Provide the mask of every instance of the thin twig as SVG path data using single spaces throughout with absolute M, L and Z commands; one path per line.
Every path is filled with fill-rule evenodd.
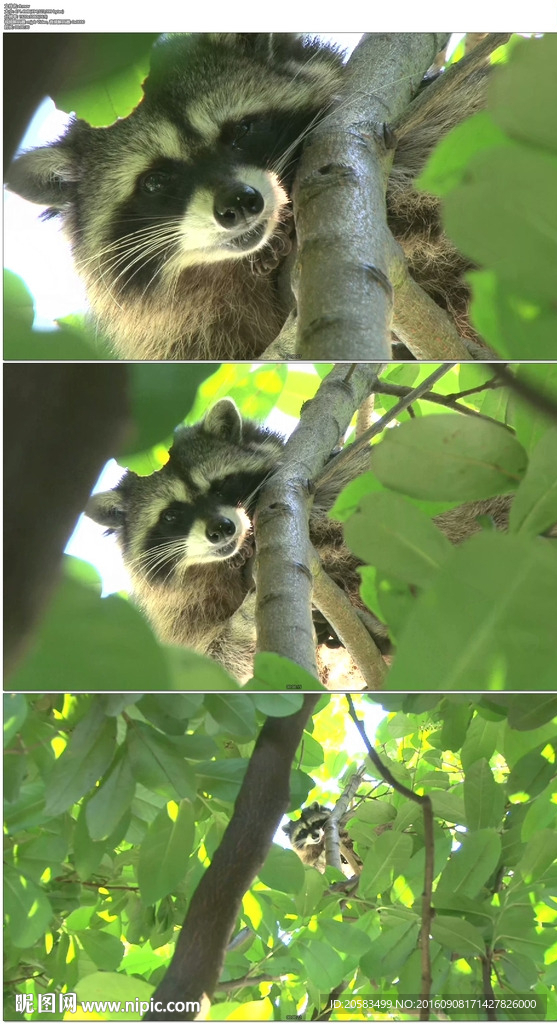
M 500 421 L 461 404 L 458 400 L 458 397 L 462 397 L 484 389 L 482 387 L 474 389 L 470 389 L 466 392 L 456 393 L 449 395 L 442 395 L 431 392 L 421 395 L 421 400 L 431 402 L 462 413 L 466 415 L 496 423 L 500 426 Z M 384 394 L 397 397 L 402 397 L 413 393 L 411 388 L 403 385 L 398 385 L 387 382 L 379 382 L 376 388 L 377 394 Z M 502 382 L 495 385 L 498 387 L 503 387 Z
M 350 445 L 349 445 L 332 460 L 316 481 L 316 486 L 321 485 L 326 480 L 336 475 L 338 468 L 343 460 L 352 458 L 355 453 L 368 444 L 370 440 L 381 433 L 385 427 L 410 405 L 428 392 L 434 383 L 452 369 L 454 364 L 443 364 L 407 395 L 400 399 L 398 403 L 379 420 Z
M 420 936 L 422 975 L 421 997 L 425 1004 L 420 1011 L 420 1020 L 429 1020 L 429 1012 L 427 1005 L 431 989 L 431 964 L 429 938 L 433 913 L 432 906 L 432 890 L 434 857 L 433 814 L 430 796 L 417 794 L 396 780 L 390 771 L 383 763 L 368 738 L 363 724 L 357 716 L 351 697 L 347 693 L 346 698 L 349 709 L 349 713 L 361 736 L 371 761 L 384 779 L 393 789 L 422 807 L 424 824 L 425 869 L 424 874 L 424 888 L 422 900 L 422 922 Z

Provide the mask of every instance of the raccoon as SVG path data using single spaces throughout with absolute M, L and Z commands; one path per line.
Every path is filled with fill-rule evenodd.
M 287 835 L 293 849 L 304 864 L 317 868 L 323 874 L 326 866 L 325 841 L 325 825 L 332 809 L 315 802 L 302 810 L 299 818 L 282 827 L 283 832 Z M 352 841 L 345 829 L 340 826 L 339 833 L 342 871 L 349 877 L 361 870 L 362 863 L 353 850 Z
M 141 102 L 128 116 L 100 129 L 77 119 L 59 140 L 21 155 L 11 166 L 7 186 L 27 199 L 47 206 L 46 217 L 61 217 L 97 323 L 120 357 L 136 359 L 252 359 L 263 354 L 283 325 L 294 300 L 281 272 L 292 245 L 290 191 L 302 140 L 339 96 L 345 72 L 341 53 L 330 46 L 291 34 L 175 34 L 161 38 L 154 48 Z M 469 79 L 448 107 L 428 105 L 422 120 L 419 113 L 400 130 L 388 197 L 390 221 L 419 283 L 441 304 L 462 316 L 461 330 L 466 331 L 466 299 L 460 279 L 464 264 L 439 230 L 436 201 L 413 190 L 413 183 L 435 143 L 454 125 L 483 105 L 484 72 Z
M 199 424 L 177 430 L 167 464 L 150 476 L 140 477 L 129 470 L 113 490 L 92 496 L 85 513 L 117 536 L 131 580 L 134 599 L 147 615 L 161 641 L 193 648 L 218 660 L 242 683 L 250 679 L 255 648 L 255 593 L 252 575 L 253 538 L 252 517 L 260 486 L 280 463 L 285 438 L 241 417 L 235 403 L 226 398 L 216 403 Z M 368 468 L 369 454 L 363 450 L 348 473 L 316 490 L 310 520 L 310 535 L 328 573 L 359 604 L 358 562 L 344 546 L 341 526 L 326 515 L 340 490 L 353 477 Z M 318 641 L 335 645 L 335 638 L 325 620 L 317 621 Z M 386 633 L 378 623 L 378 636 Z
M 255 623 L 255 589 L 252 572 L 254 549 L 252 519 L 261 483 L 280 465 L 285 438 L 243 417 L 232 400 L 224 397 L 211 408 L 201 423 L 178 429 L 165 466 L 147 477 L 128 471 L 114 489 L 91 496 L 85 513 L 117 537 L 130 578 L 134 600 L 145 613 L 162 642 L 192 648 L 217 660 L 242 683 L 251 677 L 256 640 Z M 355 608 L 365 613 L 365 623 L 383 656 L 392 650 L 386 627 L 367 610 L 360 599 L 359 560 L 345 547 L 341 525 L 327 515 L 337 496 L 350 480 L 370 469 L 371 451 L 364 447 L 343 463 L 338 472 L 317 482 L 310 517 L 310 538 L 329 576 L 345 591 Z M 437 516 L 435 522 L 453 543 L 458 543 L 480 528 L 476 516 L 489 513 L 499 528 L 507 527 L 509 499 L 504 497 L 467 504 Z M 335 672 L 336 651 L 326 651 L 340 644 L 328 621 L 315 612 L 314 620 L 321 680 L 331 688 L 346 688 L 347 675 L 355 686 L 364 684 L 345 651 Z

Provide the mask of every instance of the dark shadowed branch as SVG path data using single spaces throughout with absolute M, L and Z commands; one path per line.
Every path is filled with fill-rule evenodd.
M 161 1010 L 148 1014 L 146 1020 L 192 1020 L 197 1015 L 192 1011 L 171 1012 L 164 1009 L 169 1001 L 196 1002 L 206 1006 L 216 987 L 229 939 L 241 908 L 242 898 L 264 863 L 281 817 L 288 807 L 291 764 L 307 721 L 318 699 L 318 695 L 306 695 L 301 709 L 296 714 L 283 718 L 268 718 L 260 733 L 235 805 L 233 815 L 210 865 L 192 896 L 172 960 L 165 976 L 152 997 L 163 1005 Z

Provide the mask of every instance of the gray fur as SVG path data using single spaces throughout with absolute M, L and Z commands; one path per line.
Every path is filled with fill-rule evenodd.
M 48 205 L 51 213 L 61 217 L 96 320 L 121 357 L 145 359 L 247 359 L 259 356 L 278 334 L 288 311 L 277 271 L 291 249 L 289 195 L 298 145 L 309 128 L 337 99 L 345 74 L 340 55 L 329 47 L 286 34 L 199 34 L 167 37 L 155 47 L 142 101 L 129 116 L 100 129 L 77 119 L 60 140 L 20 156 L 10 170 L 7 186 L 31 201 Z M 483 76 L 479 75 L 451 101 L 451 109 L 433 104 L 401 129 L 388 196 L 391 222 L 419 282 L 441 302 L 458 313 L 466 303 L 460 277 L 464 264 L 438 230 L 437 202 L 414 191 L 413 181 L 437 140 L 483 102 Z M 265 207 L 245 221 L 245 205 L 236 227 L 219 221 L 223 208 L 229 221 L 231 204 L 223 199 L 246 186 L 260 194 Z

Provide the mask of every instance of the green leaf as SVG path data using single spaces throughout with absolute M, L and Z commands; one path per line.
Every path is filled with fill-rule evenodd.
M 440 740 L 440 748 L 444 750 L 448 749 L 454 751 L 458 751 L 465 742 L 470 731 L 474 723 L 472 719 L 472 708 L 465 704 L 459 705 L 449 704 L 447 700 L 443 709 L 443 723 Z
M 534 927 L 534 919 L 532 910 L 525 893 L 522 906 L 516 907 L 512 905 L 504 908 L 495 924 L 492 944 L 494 948 L 510 949 L 525 956 L 530 957 L 537 961 L 544 956 L 547 940 L 545 936 L 537 932 Z
M 462 835 L 460 848 L 453 853 L 442 873 L 437 886 L 436 894 L 446 892 L 458 896 L 463 895 L 472 899 L 476 897 L 497 866 L 501 853 L 501 840 L 495 829 L 484 829 Z
M 508 723 L 511 728 L 522 732 L 534 730 L 557 717 L 557 696 L 550 694 L 537 694 L 533 701 L 531 694 L 517 694 L 509 696 L 508 703 Z
M 501 66 L 493 76 L 489 88 L 489 105 L 494 119 L 510 137 L 531 143 L 535 147 L 557 152 L 557 113 L 555 103 L 555 69 L 557 62 L 557 37 L 550 33 L 541 38 L 533 38 L 529 40 L 519 40 L 507 65 Z
M 107 838 L 116 826 L 131 803 L 136 786 L 124 748 L 120 748 L 108 773 L 103 779 L 86 806 L 86 820 L 89 833 L 93 841 Z
M 464 801 L 462 797 L 453 791 L 449 790 L 448 792 L 437 791 L 430 793 L 434 815 L 448 822 L 466 826 L 467 822 L 466 817 Z
M 121 962 L 124 952 L 124 944 L 115 936 L 103 931 L 90 929 L 77 933 L 79 941 L 87 954 L 99 969 L 108 971 L 115 970 Z
M 361 970 L 373 980 L 379 977 L 385 977 L 388 983 L 399 972 L 415 948 L 419 930 L 419 924 L 415 915 L 410 915 L 402 922 L 390 927 L 383 926 L 380 936 L 372 941 L 370 950 L 362 957 L 360 962 Z
M 508 982 L 513 989 L 518 992 L 526 992 L 534 987 L 538 982 L 538 973 L 536 965 L 529 957 L 520 954 L 512 953 L 498 954 L 498 969 L 502 968 L 505 976 Z
M 227 696 L 223 696 L 216 694 L 205 695 L 204 705 L 214 719 L 225 733 L 245 741 L 251 739 L 256 735 L 257 727 L 253 700 L 248 695 L 238 694 Z
M 3 304 L 4 312 L 8 314 L 27 331 L 31 330 L 35 314 L 32 294 L 23 279 L 7 268 L 3 269 Z
M 342 953 L 359 958 L 369 950 L 372 940 L 364 931 L 352 923 L 322 918 L 319 922 L 319 930 L 330 945 Z
M 495 750 L 500 734 L 499 722 L 487 720 L 480 714 L 476 714 L 469 725 L 460 752 L 461 765 L 465 771 L 475 762 L 482 758 L 489 761 Z
M 547 530 L 557 523 L 557 428 L 553 428 L 545 433 L 533 450 L 526 475 L 519 486 L 512 505 L 509 518 L 509 529 L 535 536 Z
M 539 749 L 533 750 L 521 757 L 513 767 L 507 781 L 507 788 L 509 795 L 517 793 L 525 793 L 531 798 L 542 792 L 555 775 L 555 754 L 557 750 L 557 739 L 550 745 L 550 751 L 546 757 L 542 752 L 548 744 L 542 744 Z
M 554 354 L 555 314 L 549 302 L 528 296 L 523 288 L 502 280 L 491 270 L 469 272 L 466 276 L 472 292 L 470 307 L 470 318 L 477 331 L 501 357 L 522 358 L 531 354 L 539 358 L 552 358 Z M 531 422 L 535 419 L 530 410 L 526 418 Z M 547 427 L 547 420 L 543 418 L 543 428 Z M 517 438 L 523 443 L 523 439 L 517 431 Z M 522 368 L 517 371 L 520 377 Z M 547 364 L 541 364 L 547 369 Z
M 20 729 L 26 718 L 28 710 L 26 698 L 23 694 L 18 693 L 3 694 L 3 725 L 4 749 L 8 746 L 13 738 Z
M 346 521 L 344 530 L 346 543 L 356 555 L 381 571 L 415 585 L 424 586 L 430 582 L 439 567 L 452 551 L 451 544 L 440 530 L 417 508 L 397 495 L 386 492 L 381 492 L 365 496 L 360 502 L 358 511 Z
M 124 973 L 117 972 L 98 971 L 80 979 L 75 986 L 78 1003 L 78 1013 L 81 1001 L 117 1001 L 123 1004 L 129 1002 L 135 1007 L 135 1000 L 148 1002 L 153 994 L 154 986 L 134 975 L 129 977 Z M 136 1009 L 126 1011 L 122 1010 L 115 1019 L 122 1020 L 137 1020 L 138 1014 Z
M 207 656 L 182 648 L 168 646 L 164 650 L 165 660 L 171 679 L 171 687 L 175 690 L 195 690 L 205 692 L 215 690 L 236 690 L 240 688 L 238 681 L 217 662 Z
M 107 768 L 114 754 L 116 734 L 116 724 L 114 719 L 105 717 L 100 707 L 96 703 L 77 725 L 66 748 L 55 763 L 48 779 L 46 810 L 47 815 L 55 816 L 70 807 L 81 797 L 89 791 Z
M 199 787 L 214 797 L 230 803 L 235 800 L 244 777 L 249 762 L 247 758 L 235 758 L 227 760 L 202 762 L 195 765 L 195 771 L 199 781 Z
M 314 914 L 318 905 L 327 886 L 326 880 L 322 874 L 315 870 L 303 871 L 303 883 L 301 889 L 296 892 L 295 905 L 297 914 L 303 919 L 307 918 Z
M 71 931 L 82 931 L 88 928 L 95 911 L 94 906 L 82 906 L 71 912 L 65 920 L 65 928 Z
M 35 636 L 33 648 L 11 679 L 14 689 L 45 692 L 71 692 L 77 689 L 87 692 L 114 690 L 149 690 L 169 688 L 169 680 L 164 653 L 141 614 L 128 602 L 114 595 L 102 600 L 93 589 L 66 578 L 58 589 Z
M 518 863 L 517 868 L 525 882 L 529 884 L 543 877 L 547 870 L 554 865 L 557 859 L 557 834 L 554 830 L 544 829 L 533 836 L 529 841 L 523 856 Z
M 136 721 L 130 729 L 127 738 L 127 747 L 130 767 L 134 778 L 147 788 L 170 799 L 186 798 L 192 801 L 196 799 L 196 789 L 194 776 L 181 751 L 180 747 L 175 745 L 170 737 L 161 734 L 148 725 Z
M 442 414 L 409 421 L 386 433 L 384 440 L 374 448 L 373 461 L 374 472 L 384 485 L 415 498 L 448 501 L 465 501 L 485 498 L 516 488 L 524 475 L 527 465 L 527 454 L 510 432 L 503 427 L 488 421 L 460 415 Z
M 554 610 L 557 604 L 557 555 L 550 547 L 535 539 L 499 534 L 494 531 L 474 536 L 460 546 L 441 569 L 434 584 L 418 597 L 402 634 L 393 666 L 386 679 L 385 688 L 406 691 L 492 689 L 521 690 L 530 689 L 534 680 L 537 689 L 554 691 L 557 673 Z
M 188 859 L 192 848 L 195 831 L 195 823 L 192 803 L 188 800 L 181 800 L 176 818 L 172 820 L 166 807 L 160 812 L 150 826 L 146 836 L 140 847 L 138 865 L 138 880 L 142 898 L 145 904 L 151 904 L 174 891 L 185 876 L 188 868 Z
M 308 981 L 317 987 L 319 991 L 328 993 L 338 985 L 344 977 L 345 965 L 339 954 L 327 944 L 316 939 L 312 938 L 306 947 L 297 946 L 296 950 L 304 966 Z
M 415 183 L 418 189 L 442 197 L 446 195 L 462 182 L 466 175 L 468 161 L 476 153 L 494 146 L 503 146 L 510 143 L 489 112 L 482 111 L 465 120 L 455 128 L 437 145 L 426 166 Z
M 255 693 L 253 697 L 253 701 L 256 708 L 262 713 L 267 716 L 278 717 L 287 717 L 299 711 L 303 703 L 303 696 L 295 694 L 263 693 Z
M 148 72 L 150 47 L 157 37 L 147 33 L 133 33 L 123 37 L 118 34 L 104 33 L 92 34 L 85 37 L 86 41 L 74 56 L 76 71 L 72 67 L 72 60 L 63 81 L 65 87 L 55 89 L 53 94 L 57 107 L 62 111 L 73 112 L 96 127 L 112 124 L 117 118 L 127 116 L 140 100 L 142 94 L 141 85 Z
M 500 826 L 505 804 L 505 791 L 503 786 L 496 783 L 491 769 L 488 762 L 484 759 L 479 759 L 466 770 L 464 786 L 464 800 L 468 829 L 476 831 Z
M 433 919 L 431 927 L 431 936 L 442 945 L 463 956 L 471 955 L 478 956 L 485 956 L 486 949 L 485 942 L 479 929 L 468 922 L 451 916 L 438 915 Z
M 378 837 L 370 853 L 366 856 L 360 879 L 359 891 L 363 897 L 373 897 L 382 892 L 390 886 L 394 878 L 404 870 L 404 866 L 410 858 L 413 845 L 412 837 L 406 833 L 387 831 Z
M 518 396 L 514 396 L 510 402 L 510 424 L 514 429 L 518 439 L 526 450 L 531 453 L 540 439 L 544 436 L 550 425 L 546 412 L 540 407 L 533 407 L 530 403 L 526 403 Z M 557 401 L 557 363 L 543 363 L 526 363 L 518 366 L 514 371 L 517 381 L 540 391 L 555 405 Z M 553 319 L 552 346 L 552 358 L 554 354 L 554 321 Z
M 4 872 L 4 909 L 10 929 L 10 939 L 17 948 L 25 948 L 33 946 L 43 935 L 48 927 L 53 915 L 50 903 L 44 893 L 39 887 L 8 865 L 6 865 Z
M 556 811 L 553 788 L 550 782 L 547 788 L 534 799 L 528 807 L 522 824 L 521 833 L 521 839 L 526 843 L 530 840 L 539 832 L 544 829 L 555 827 Z
M 446 231 L 463 253 L 482 266 L 495 271 L 498 277 L 533 298 L 551 302 L 555 295 L 554 267 L 557 263 L 557 209 L 554 198 L 557 175 L 557 157 L 515 142 L 479 152 L 468 163 L 466 179 L 445 198 L 443 220 Z
M 276 844 L 273 844 L 263 866 L 259 872 L 259 879 L 272 889 L 287 893 L 298 893 L 303 889 L 305 870 L 303 864 L 293 851 L 284 849 Z
M 322 690 L 323 686 L 319 681 L 299 666 L 289 659 L 270 652 L 261 652 L 254 657 L 254 675 L 243 690 L 266 690 L 299 691 Z
M 118 458 L 121 465 L 127 465 L 126 456 L 142 452 L 158 443 L 165 441 L 185 418 L 194 402 L 199 385 L 217 370 L 219 364 L 201 363 L 132 363 L 130 369 L 130 393 L 131 415 L 134 428 Z
M 48 867 L 52 875 L 59 875 L 63 869 L 63 865 L 68 849 L 68 839 L 61 835 L 43 834 L 23 844 L 18 848 L 15 860 L 17 866 L 25 875 L 38 884 Z
M 370 494 L 383 491 L 382 485 L 373 472 L 362 474 L 349 482 L 339 494 L 330 512 L 330 517 L 337 521 L 343 522 L 356 512 L 362 499 Z

